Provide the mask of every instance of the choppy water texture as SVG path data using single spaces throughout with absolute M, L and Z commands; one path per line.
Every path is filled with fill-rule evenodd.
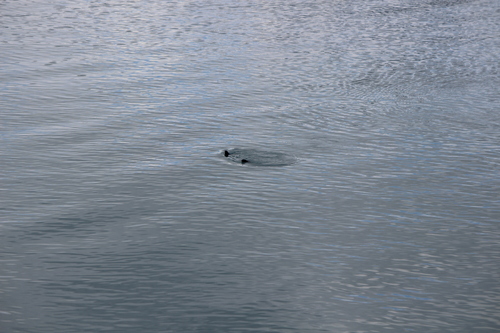
M 6 1 L 0 2 L 0 176 L 0 332 L 40 333 L 125 332 L 500 332 L 500 165 L 500 2 L 494 0 L 246 1 L 115 1 Z M 270 167 L 235 162 L 223 156 L 224 149 L 236 149 L 268 162 L 269 153 L 280 154 L 286 165 Z

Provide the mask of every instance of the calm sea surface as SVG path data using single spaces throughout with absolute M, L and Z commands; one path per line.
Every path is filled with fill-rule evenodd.
M 0 331 L 22 333 L 161 333 L 277 332 L 282 333 L 356 332 L 500 332 L 500 2 L 496 0 L 207 0 L 178 1 L 58 0 L 2 0 L 0 10 Z M 291 162 L 276 166 L 238 163 L 242 155 L 223 156 L 224 150 L 281 156 Z

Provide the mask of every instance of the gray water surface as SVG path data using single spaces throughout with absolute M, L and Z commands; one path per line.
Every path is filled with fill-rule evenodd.
M 29 333 L 134 332 L 309 332 L 500 332 L 500 2 L 493 0 L 253 1 L 249 0 L 141 1 L 7 1 L 0 2 L 0 294 L 0 331 Z M 239 148 L 293 158 L 293 163 L 272 167 L 232 163 L 222 156 L 225 149 Z

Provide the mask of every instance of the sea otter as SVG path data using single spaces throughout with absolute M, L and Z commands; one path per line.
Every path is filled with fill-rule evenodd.
M 250 162 L 246 159 L 242 159 L 241 162 L 241 164 L 244 164 Z M 231 154 L 226 150 L 224 152 L 224 156 L 227 157 Z
M 297 162 L 297 158 L 295 156 L 280 152 L 266 151 L 255 149 L 237 148 L 233 148 L 229 150 L 223 150 L 223 156 L 232 162 L 240 164 L 250 164 L 256 167 L 262 166 L 271 167 L 276 167 L 293 165 Z

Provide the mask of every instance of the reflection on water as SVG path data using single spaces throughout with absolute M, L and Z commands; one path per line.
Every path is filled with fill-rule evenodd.
M 48 3 L 7 1 L 0 4 L 2 22 L 0 123 L 2 184 L 0 220 L 2 264 L 0 268 L 0 331 L 13 332 L 491 332 L 500 330 L 498 311 L 499 285 L 499 130 L 499 4 L 494 1 L 403 1 L 397 2 L 285 1 L 263 2 L 248 1 L 132 2 L 98 0 Z M 260 167 L 272 163 L 281 167 Z

